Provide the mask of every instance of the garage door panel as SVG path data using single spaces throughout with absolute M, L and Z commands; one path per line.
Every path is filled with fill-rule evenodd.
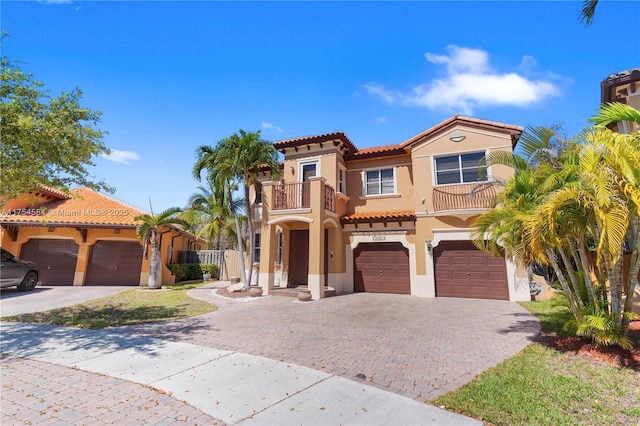
M 362 243 L 354 251 L 354 285 L 355 291 L 410 294 L 410 280 L 408 252 L 400 243 Z
M 142 248 L 137 241 L 99 241 L 92 246 L 87 271 L 86 285 L 126 285 L 139 286 L 142 261 Z
M 446 241 L 440 243 L 434 250 L 436 291 L 436 295 L 442 297 L 461 297 L 508 300 L 508 292 L 505 262 L 503 258 L 494 257 L 478 249 L 469 241 Z
M 31 239 L 22 246 L 20 257 L 26 260 L 30 260 L 36 262 L 40 269 L 40 281 L 45 285 L 73 285 L 77 261 L 78 246 L 73 239 Z

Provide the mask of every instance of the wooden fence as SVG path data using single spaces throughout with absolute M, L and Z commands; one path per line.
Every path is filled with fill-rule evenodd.
M 236 250 L 198 250 L 196 251 L 180 251 L 178 255 L 178 263 L 214 263 L 218 265 L 219 273 L 218 279 L 223 280 L 228 280 L 232 277 L 241 277 L 240 258 L 239 259 L 240 252 Z M 245 252 L 245 265 L 248 265 L 247 255 Z

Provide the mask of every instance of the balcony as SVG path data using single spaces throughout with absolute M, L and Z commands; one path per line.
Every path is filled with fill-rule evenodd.
M 488 209 L 493 206 L 493 202 L 497 194 L 496 185 L 477 183 L 456 185 L 440 186 L 433 189 L 432 201 L 436 212 L 458 210 L 471 210 Z
M 304 182 L 302 183 L 295 183 L 277 184 L 273 185 L 273 196 L 272 211 L 285 210 L 306 209 L 311 208 L 311 182 Z M 328 185 L 322 184 L 323 187 L 322 192 L 324 209 L 334 212 L 336 203 L 335 198 L 335 190 Z

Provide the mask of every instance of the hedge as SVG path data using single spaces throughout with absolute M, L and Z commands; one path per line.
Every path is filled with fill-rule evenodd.
M 202 279 L 203 273 L 210 273 L 214 277 L 218 277 L 218 265 L 212 263 L 208 264 L 194 263 L 187 263 L 183 264 L 172 264 L 166 265 L 171 272 L 176 278 L 176 283 L 182 281 Z

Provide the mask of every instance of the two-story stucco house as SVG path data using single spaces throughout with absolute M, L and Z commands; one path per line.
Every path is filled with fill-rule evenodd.
M 482 159 L 489 151 L 502 150 L 512 152 L 522 132 L 523 127 L 461 116 L 454 116 L 399 144 L 359 150 L 343 132 L 278 141 L 273 145 L 284 156 L 280 182 L 271 181 L 268 169 L 262 172 L 262 192 L 257 198 L 252 216 L 258 230 L 255 239 L 259 263 L 258 283 L 267 295 L 280 287 L 306 285 L 315 300 L 334 293 L 369 292 L 401 293 L 427 297 L 460 297 L 511 300 L 530 300 L 528 280 L 516 278 L 516 269 L 511 256 L 496 258 L 475 248 L 470 241 L 470 228 L 475 217 L 488 210 L 499 186 L 491 183 L 511 176 L 514 170 L 503 166 L 483 167 Z

